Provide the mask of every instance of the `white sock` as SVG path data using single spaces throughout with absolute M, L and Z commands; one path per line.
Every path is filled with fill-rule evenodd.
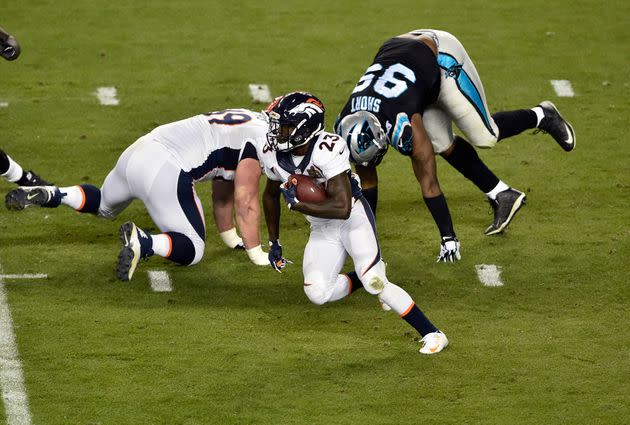
M 78 186 L 73 186 L 71 187 L 63 187 L 59 188 L 60 192 L 66 196 L 62 196 L 61 203 L 70 207 L 76 210 L 78 210 L 82 208 L 85 202 L 85 196 L 82 189 Z
M 489 192 L 485 195 L 492 200 L 496 200 L 496 198 L 497 194 L 501 192 L 509 189 L 509 186 L 502 181 L 498 181 L 500 182 Z
M 346 297 L 350 294 L 351 286 L 351 281 L 349 277 L 343 274 L 339 274 L 331 296 L 328 302 L 336 301 Z
M 150 235 L 152 242 L 152 248 L 155 254 L 162 257 L 167 257 L 170 255 L 172 248 L 172 242 L 170 237 L 166 234 L 159 234 L 155 235 Z
M 533 108 L 530 109 L 535 112 L 537 116 L 537 120 L 536 127 L 538 127 L 538 126 L 544 117 L 544 112 L 542 108 L 543 107 L 537 106 Z
M 412 306 L 414 302 L 410 295 L 405 290 L 390 282 L 389 282 L 379 295 L 379 298 L 393 310 L 398 314 L 401 315 L 407 311 Z
M 24 172 L 22 168 L 19 164 L 14 161 L 7 155 L 9 163 L 9 167 L 6 173 L 1 175 L 11 182 L 15 182 L 19 180 L 23 176 Z

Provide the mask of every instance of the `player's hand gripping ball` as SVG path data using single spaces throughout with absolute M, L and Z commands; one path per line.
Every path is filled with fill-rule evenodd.
M 315 179 L 309 176 L 305 175 L 294 174 L 289 176 L 288 183 L 296 187 L 296 192 L 297 198 L 300 202 L 317 203 L 324 201 L 327 196 L 325 190 L 321 184 L 317 183 Z

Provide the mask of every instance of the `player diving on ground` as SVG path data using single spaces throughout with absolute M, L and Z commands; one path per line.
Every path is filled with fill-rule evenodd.
M 20 210 L 32 206 L 51 208 L 65 205 L 83 213 L 89 213 L 106 218 L 115 218 L 135 199 L 141 200 L 161 233 L 149 234 L 130 221 L 122 225 L 119 232 L 122 245 L 118 258 L 117 277 L 124 282 L 131 279 L 140 259 L 157 255 L 182 265 L 194 265 L 202 259 L 205 246 L 205 220 L 201 203 L 195 191 L 195 183 L 213 179 L 213 197 L 215 220 L 223 241 L 232 248 L 244 247 L 252 263 L 267 266 L 267 256 L 260 246 L 258 199 L 239 203 L 242 207 L 236 209 L 236 221 L 242 236 L 242 242 L 233 226 L 233 180 L 238 179 L 242 188 L 249 183 L 239 181 L 239 163 L 250 154 L 244 150 L 245 143 L 265 140 L 268 127 L 267 121 L 261 114 L 243 109 L 229 109 L 200 115 L 161 126 L 141 137 L 124 151 L 100 188 L 87 184 L 63 187 L 53 186 L 21 187 L 10 191 L 6 197 L 6 207 L 11 210 Z

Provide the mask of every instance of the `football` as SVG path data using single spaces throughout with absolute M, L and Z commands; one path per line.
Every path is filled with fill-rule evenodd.
M 287 181 L 296 186 L 297 199 L 301 202 L 318 203 L 326 199 L 327 195 L 325 190 L 321 184 L 317 183 L 315 179 L 306 175 L 292 174 Z

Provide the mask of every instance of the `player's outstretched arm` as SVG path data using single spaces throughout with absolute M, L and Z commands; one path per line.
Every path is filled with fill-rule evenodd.
M 253 263 L 257 265 L 267 265 L 267 255 L 261 248 L 259 231 L 260 209 L 258 197 L 259 190 L 260 170 L 260 166 L 258 161 L 252 158 L 248 158 L 240 161 L 235 172 L 234 191 L 234 201 L 236 212 L 236 219 L 238 227 L 241 232 L 244 246 L 248 256 Z
M 281 192 L 280 188 L 281 182 L 268 179 L 263 196 L 263 206 L 267 228 L 268 230 L 270 250 L 269 249 L 268 261 L 274 270 L 281 272 L 291 261 L 284 258 L 279 238 L 280 212 L 280 196 Z
M 238 249 L 244 249 L 243 241 L 237 232 L 233 219 L 235 206 L 234 191 L 234 182 L 221 179 L 212 179 L 212 191 L 213 213 L 217 230 L 222 240 L 229 248 Z
M 263 195 L 263 207 L 267 229 L 270 241 L 279 239 L 280 207 L 280 193 L 281 195 L 280 186 L 281 182 L 268 179 L 266 185 Z
M 435 157 L 431 141 L 424 127 L 421 115 L 417 113 L 412 116 L 411 124 L 412 122 L 413 145 L 412 164 L 415 175 L 421 187 L 422 193 L 425 198 L 430 198 L 442 195 L 442 193 L 438 182 Z
M 378 196 L 378 177 L 377 168 L 373 166 L 368 167 L 356 164 L 354 169 L 360 178 L 363 194 L 365 198 L 368 202 L 373 213 L 376 216 Z
M 459 249 L 460 245 L 455 234 L 449 209 L 445 198 L 440 189 L 437 176 L 435 157 L 432 145 L 423 124 L 422 117 L 417 113 L 412 116 L 413 146 L 412 165 L 417 179 L 421 187 L 425 203 L 430 211 L 439 230 L 441 238 L 440 253 L 437 258 L 438 262 L 452 262 L 461 259 Z

